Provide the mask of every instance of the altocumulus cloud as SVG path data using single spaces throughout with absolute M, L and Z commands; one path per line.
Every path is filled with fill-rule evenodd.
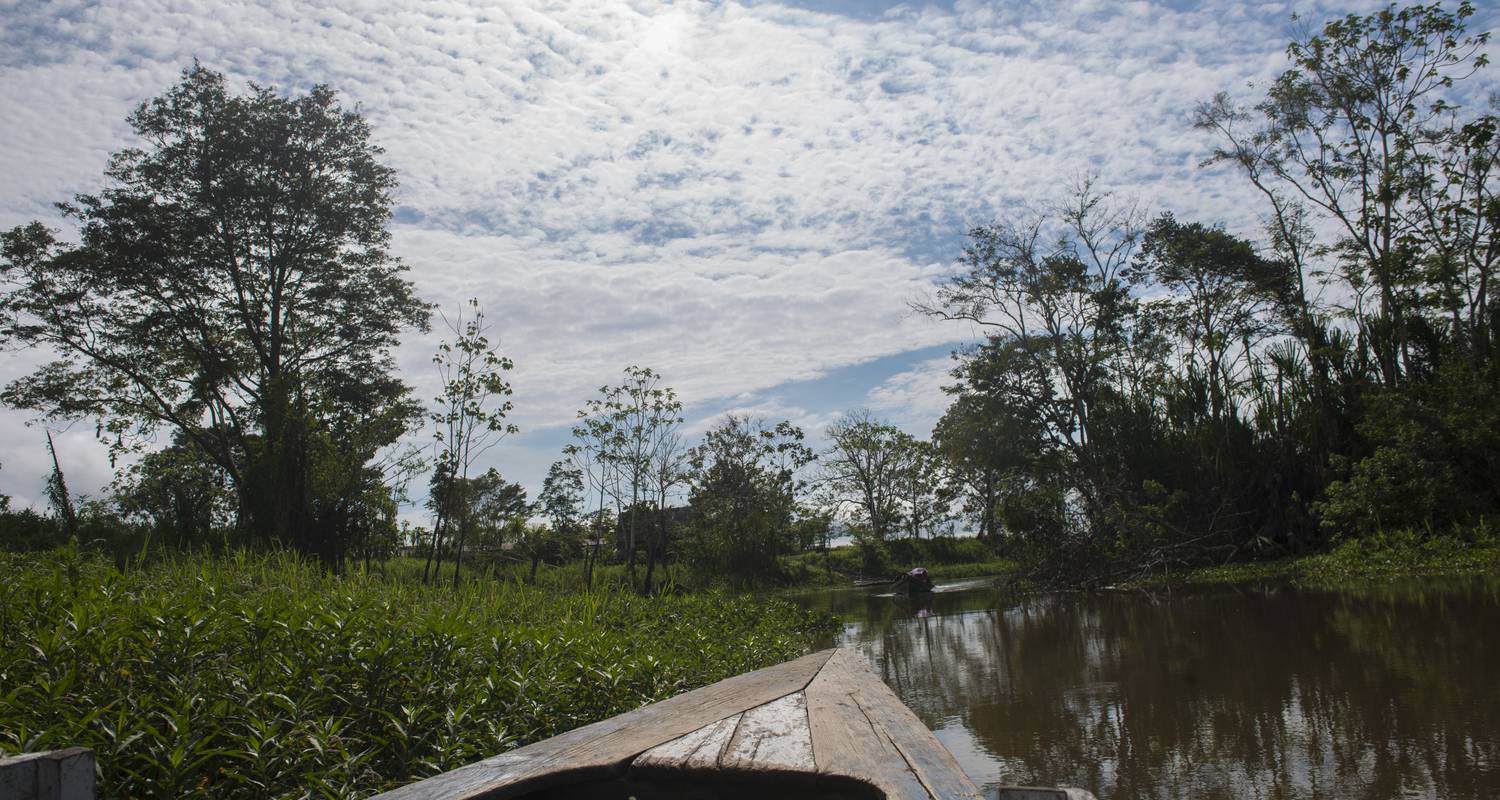
M 958 2 L 944 8 L 849 2 L 798 5 L 769 2 L 344 2 L 0 2 L 0 175 L 0 225 L 57 220 L 49 203 L 96 187 L 108 153 L 130 142 L 123 119 L 134 104 L 167 88 L 194 57 L 238 80 L 298 90 L 326 82 L 363 110 L 402 180 L 394 241 L 424 296 L 450 309 L 471 295 L 483 302 L 507 353 L 516 359 L 517 419 L 527 432 L 493 454 L 502 470 L 535 486 L 582 400 L 632 362 L 656 367 L 687 400 L 698 431 L 711 409 L 786 409 L 805 421 L 825 420 L 839 409 L 779 399 L 778 388 L 849 367 L 966 338 L 971 332 L 911 317 L 905 304 L 948 270 L 968 228 L 1056 190 L 1082 171 L 1097 172 L 1118 192 L 1247 232 L 1255 228 L 1254 200 L 1237 181 L 1196 167 L 1208 145 L 1187 127 L 1191 105 L 1221 89 L 1241 91 L 1276 74 L 1294 10 L 1313 20 L 1376 7 L 1368 2 L 1287 6 L 1252 3 Z M 868 403 L 921 433 L 941 411 L 942 364 L 925 360 L 905 373 L 872 376 Z M 45 469 L 37 434 L 7 411 L 0 435 L 0 490 L 35 503 Z M 75 486 L 96 490 L 109 474 L 87 430 L 61 440 Z M 424 398 L 436 392 L 427 358 L 435 339 L 412 337 L 399 356 Z M 40 354 L 19 354 L 0 367 L 4 381 L 39 363 Z

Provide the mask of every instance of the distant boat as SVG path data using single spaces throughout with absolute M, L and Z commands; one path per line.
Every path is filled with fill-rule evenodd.
M 934 591 L 935 585 L 930 575 L 925 568 L 917 567 L 899 576 L 893 584 L 894 591 L 912 596 L 930 594 Z

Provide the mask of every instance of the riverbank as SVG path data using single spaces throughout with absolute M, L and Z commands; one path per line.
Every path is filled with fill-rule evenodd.
M 874 548 L 862 548 L 851 544 L 782 558 L 784 588 L 810 588 L 851 585 L 857 580 L 892 579 L 915 566 L 925 567 L 937 583 L 974 577 L 1012 574 L 1020 568 L 1018 562 L 997 556 L 987 543 L 971 538 L 942 537 L 924 540 L 895 540 Z
M 1286 580 L 1309 584 L 1331 584 L 1347 581 L 1421 576 L 1462 575 L 1500 572 L 1500 537 L 1487 527 L 1481 526 L 1449 534 L 1437 534 L 1409 529 L 1387 532 L 1362 539 L 1346 541 L 1325 553 L 1272 561 L 1236 563 L 1150 576 L 1129 582 L 1129 587 L 1152 588 L 1180 585 L 1209 585 L 1271 580 Z
M 336 578 L 287 555 L 182 556 L 120 571 L 102 559 L 66 550 L 0 558 L 0 752 L 33 751 L 79 745 L 94 748 L 100 762 L 100 796 L 361 796 L 442 771 L 740 673 L 801 655 L 832 622 L 784 601 L 708 592 L 644 597 L 618 590 L 560 591 L 493 580 L 434 586 L 361 573 Z

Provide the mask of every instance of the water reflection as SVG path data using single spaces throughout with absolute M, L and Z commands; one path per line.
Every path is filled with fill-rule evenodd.
M 1102 592 L 1007 598 L 989 583 L 944 587 L 923 606 L 892 597 L 847 591 L 805 596 L 805 602 L 832 610 L 849 620 L 839 643 L 858 648 L 981 783 L 1069 783 L 1091 788 L 1104 800 L 1131 798 L 1500 798 L 1500 626 L 1500 580 L 1420 581 L 1332 591 L 1265 585 L 1157 594 Z

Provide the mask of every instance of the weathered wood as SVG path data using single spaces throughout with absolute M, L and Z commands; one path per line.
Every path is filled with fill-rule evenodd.
M 725 719 L 717 721 L 675 740 L 658 746 L 637 757 L 632 764 L 632 769 L 638 768 L 668 770 L 710 770 L 718 768 L 720 756 L 738 726 L 741 715 L 737 714 Z
M 379 795 L 383 800 L 509 798 L 548 786 L 577 781 L 601 779 L 621 773 L 637 755 L 727 717 L 804 689 L 828 660 L 833 651 L 826 651 L 735 677 L 487 759 Z
M 905 759 L 886 735 L 861 708 L 860 697 L 875 694 L 860 674 L 845 667 L 828 668 L 838 658 L 841 662 L 846 651 L 839 650 L 808 686 L 806 693 L 815 763 L 820 774 L 853 778 L 872 784 L 890 800 L 927 800 L 929 792 L 906 765 Z
M 855 697 L 871 724 L 886 733 L 912 772 L 934 798 L 980 798 L 979 790 L 962 770 L 950 753 L 912 711 L 890 692 L 860 657 L 848 650 L 839 650 L 827 663 L 820 674 L 838 670 L 850 672 L 854 683 L 880 687 L 883 691 L 866 691 Z
M 861 798 L 881 793 L 890 800 L 979 800 L 979 791 L 932 734 L 853 652 L 837 649 L 743 675 L 380 795 L 385 800 L 488 798 L 510 798 L 535 793 L 535 800 L 579 796 L 607 798 L 641 793 L 637 789 L 677 785 L 693 788 L 691 792 L 761 796 L 773 786 L 787 798 L 819 796 Z
M 95 796 L 95 760 L 92 750 L 80 746 L 60 750 L 26 754 L 0 759 L 0 800 L 92 800 Z
M 719 767 L 729 769 L 815 773 L 815 768 L 805 694 L 800 691 L 744 713 L 720 759 Z

